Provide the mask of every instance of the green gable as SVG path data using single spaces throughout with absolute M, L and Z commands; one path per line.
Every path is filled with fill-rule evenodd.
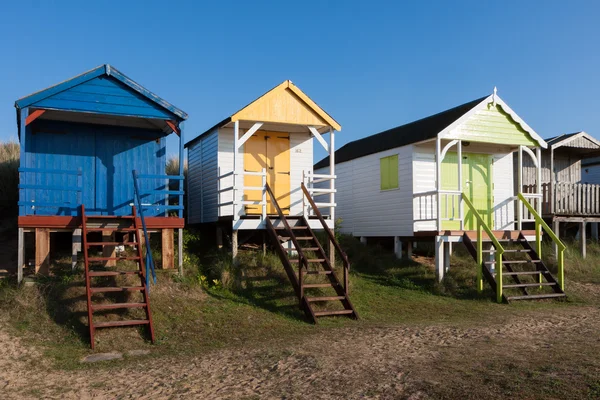
M 500 105 L 494 105 L 490 102 L 486 108 L 476 110 L 466 121 L 456 128 L 453 133 L 447 138 L 459 139 L 469 141 L 498 144 L 515 145 L 538 146 L 538 143 L 509 114 L 504 111 Z

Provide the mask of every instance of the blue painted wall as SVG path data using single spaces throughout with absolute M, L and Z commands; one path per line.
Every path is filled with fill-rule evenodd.
M 132 116 L 144 118 L 175 119 L 176 117 L 164 108 L 128 87 L 113 77 L 102 75 L 58 93 L 32 104 L 30 107 L 35 107 L 104 114 Z
M 83 203 L 90 214 L 117 215 L 130 215 L 133 196 L 132 170 L 136 169 L 141 174 L 165 175 L 166 153 L 166 140 L 162 132 L 122 127 L 72 123 L 39 119 L 27 128 L 26 153 L 26 167 L 74 171 L 82 170 L 82 177 L 55 174 L 23 173 L 24 183 L 31 184 L 71 187 L 77 186 L 80 178 L 83 188 Z M 69 202 L 73 204 L 82 204 L 75 192 L 37 189 L 23 189 L 21 193 L 21 200 L 41 202 Z M 34 213 L 30 207 L 20 207 L 22 215 L 77 215 L 79 210 L 68 208 L 37 208 Z M 165 182 L 154 180 L 140 180 L 141 191 L 166 189 Z M 164 195 L 151 195 L 142 199 L 143 203 L 165 204 Z M 164 211 L 150 209 L 144 212 L 147 216 L 163 215 Z

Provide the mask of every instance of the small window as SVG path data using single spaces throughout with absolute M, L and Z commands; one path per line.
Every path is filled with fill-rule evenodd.
M 380 158 L 380 186 L 381 190 L 385 190 L 396 189 L 399 187 L 398 180 L 398 155 L 391 156 Z

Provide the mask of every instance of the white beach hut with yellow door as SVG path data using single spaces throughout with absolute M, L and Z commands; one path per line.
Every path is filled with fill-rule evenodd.
M 305 216 L 311 228 L 321 228 L 320 222 L 310 217 L 315 213 L 300 187 L 303 182 L 311 194 L 325 195 L 326 200 L 318 204 L 328 227 L 333 227 L 335 203 L 335 180 L 333 163 L 334 145 L 334 132 L 342 129 L 338 123 L 295 85 L 287 80 L 184 145 L 188 150 L 188 224 L 216 224 L 218 228 L 232 231 L 233 247 L 236 252 L 238 231 L 265 229 L 267 216 L 278 215 L 275 203 L 264 187 L 269 186 L 281 211 L 288 217 Z M 331 155 L 332 173 L 315 176 L 313 172 L 313 138 Z M 315 180 L 322 185 L 318 189 L 314 186 Z

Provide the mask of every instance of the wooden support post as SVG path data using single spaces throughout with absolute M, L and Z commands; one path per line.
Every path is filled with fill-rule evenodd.
M 103 257 L 116 257 L 116 246 L 103 246 Z M 102 236 L 103 242 L 115 242 L 115 237 L 114 232 L 102 232 Z M 116 260 L 106 260 L 104 266 L 107 267 L 116 267 Z
M 585 259 L 587 255 L 586 242 L 587 242 L 586 227 L 586 223 L 587 222 L 583 221 L 580 226 L 580 241 L 582 258 Z
M 448 242 L 449 252 L 450 257 L 452 254 L 453 256 L 453 244 L 452 242 Z
M 450 255 L 451 243 L 449 242 L 445 242 L 444 245 L 444 272 L 446 273 L 449 271 L 450 267 Z
M 434 244 L 435 248 L 435 273 L 437 281 L 441 282 L 444 276 L 444 248 L 443 250 L 444 244 L 444 239 L 440 236 L 436 236 Z
M 233 265 L 237 267 L 238 261 L 238 257 L 237 259 L 238 253 L 238 230 L 234 229 L 232 232 L 232 257 Z
M 82 231 L 79 227 L 78 229 L 74 229 L 72 235 L 72 271 L 75 271 L 77 264 L 78 252 L 82 250 L 81 246 L 82 240 Z
M 556 236 L 560 239 L 560 221 L 555 219 L 553 221 L 553 230 Z M 554 254 L 557 259 L 558 257 L 558 247 L 557 243 L 554 243 L 553 247 L 554 249 Z
M 178 266 L 179 273 L 182 278 L 184 273 L 183 268 L 183 229 L 179 227 L 178 232 Z
M 402 257 L 402 242 L 398 236 L 394 236 L 394 252 L 396 256 L 396 258 L 401 259 Z
M 174 269 L 174 229 L 161 229 L 161 235 L 162 257 L 162 269 Z
M 267 249 L 267 241 L 266 232 L 264 229 L 260 232 L 262 232 L 262 250 L 263 256 L 266 255 Z
M 335 265 L 335 248 L 333 243 L 330 239 L 329 241 L 328 247 L 329 251 L 329 259 L 332 267 L 336 266 Z
M 19 284 L 23 279 L 24 256 L 25 252 L 24 229 L 22 228 L 18 228 L 18 257 L 17 274 L 17 278 Z
M 364 245 L 368 244 L 367 243 L 367 238 L 363 236 L 361 236 L 360 239 L 360 243 Z
M 407 243 L 407 257 L 410 261 L 412 259 L 413 253 L 413 242 L 409 240 Z
M 49 258 L 50 246 L 50 234 L 49 229 L 45 228 L 35 228 L 35 273 L 43 275 L 49 275 L 49 268 L 50 262 Z

